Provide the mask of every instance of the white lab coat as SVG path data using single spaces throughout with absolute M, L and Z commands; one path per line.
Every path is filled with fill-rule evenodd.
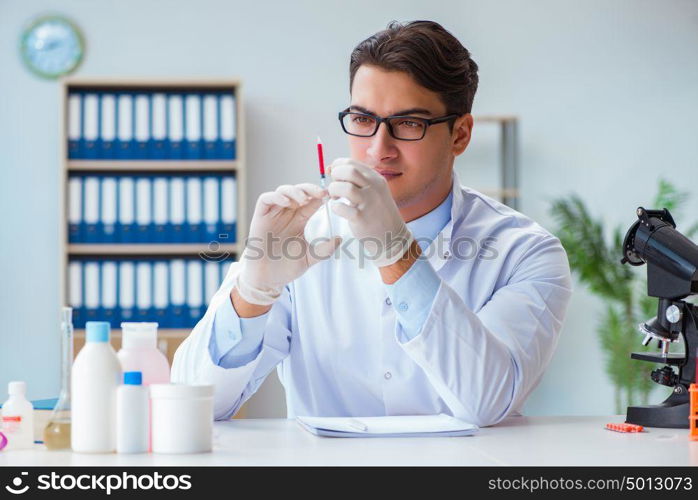
M 451 219 L 424 254 L 442 282 L 420 333 L 410 341 L 402 333 L 377 269 L 371 263 L 345 257 L 320 262 L 288 286 L 268 315 L 261 354 L 244 366 L 226 369 L 213 363 L 208 349 L 216 310 L 227 304 L 239 263 L 232 264 L 220 289 L 213 298 L 206 313 L 176 352 L 172 369 L 172 382 L 215 385 L 215 418 L 229 419 L 256 390 L 275 366 L 286 393 L 288 419 L 300 415 L 323 416 L 366 416 L 446 413 L 481 426 L 496 424 L 508 415 L 519 413 L 524 401 L 539 382 L 555 350 L 571 293 L 571 280 L 567 257 L 558 239 L 524 215 L 472 189 L 462 187 L 454 173 Z M 310 220 L 306 233 L 309 237 L 327 235 L 323 209 Z M 465 258 L 472 255 L 472 241 L 480 246 L 480 256 L 494 256 L 481 248 L 486 237 L 497 253 L 497 258 Z M 352 236 L 345 220 L 333 215 L 334 230 L 345 238 Z M 438 253 L 439 239 L 447 242 Z

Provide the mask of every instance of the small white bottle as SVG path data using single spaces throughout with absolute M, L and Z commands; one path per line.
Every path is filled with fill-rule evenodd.
M 26 398 L 26 383 L 22 381 L 11 381 L 8 385 L 9 399 L 3 404 L 1 412 L 2 416 L 2 426 L 1 430 L 8 440 L 5 450 L 29 449 L 33 447 L 34 441 L 33 410 L 33 406 Z
M 118 453 L 147 453 L 149 443 L 149 405 L 148 388 L 142 385 L 142 373 L 138 371 L 129 371 L 124 373 L 124 385 L 119 386 L 117 393 L 117 441 L 116 448 Z
M 109 322 L 86 322 L 86 342 L 73 363 L 71 379 L 72 417 L 71 447 L 74 452 L 83 453 L 109 453 L 115 451 L 116 445 L 116 392 L 121 379 L 121 366 L 115 352 L 109 343 L 110 327 Z

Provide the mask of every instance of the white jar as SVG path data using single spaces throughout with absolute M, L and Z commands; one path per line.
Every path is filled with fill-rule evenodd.
M 212 385 L 151 384 L 150 389 L 152 408 L 152 452 L 157 453 L 177 454 L 211 452 L 212 448 L 213 420 L 213 399 L 214 389 Z

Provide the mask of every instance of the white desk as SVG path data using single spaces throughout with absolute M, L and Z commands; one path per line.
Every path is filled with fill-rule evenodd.
M 42 444 L 31 450 L 0 451 L 0 465 L 29 466 L 87 465 L 94 466 L 124 466 L 291 465 L 534 465 L 545 466 L 576 465 L 654 465 L 677 466 L 698 465 L 698 442 L 688 440 L 688 430 L 651 428 L 640 434 L 617 433 L 603 429 L 607 422 L 623 422 L 624 415 L 582 417 L 513 417 L 494 427 L 483 428 L 475 436 L 444 438 L 327 438 L 314 436 L 301 428 L 295 421 L 283 419 L 244 419 L 216 423 L 214 433 L 214 452 L 195 455 L 124 455 L 114 454 L 92 455 L 78 454 L 67 451 L 47 451 Z

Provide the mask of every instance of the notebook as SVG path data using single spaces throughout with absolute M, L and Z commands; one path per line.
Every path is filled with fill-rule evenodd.
M 299 416 L 296 419 L 300 426 L 315 435 L 333 437 L 445 437 L 466 436 L 474 434 L 478 431 L 479 427 L 445 414 L 436 415 L 396 416 L 362 417 L 321 417 Z

